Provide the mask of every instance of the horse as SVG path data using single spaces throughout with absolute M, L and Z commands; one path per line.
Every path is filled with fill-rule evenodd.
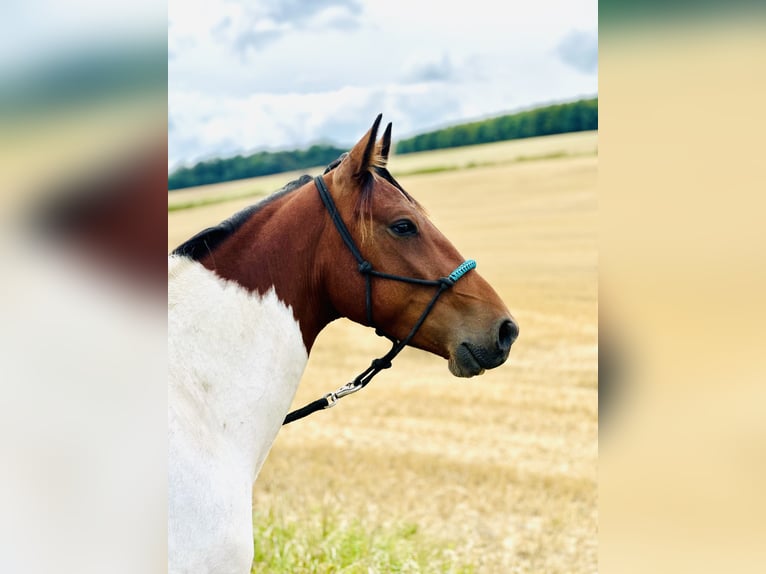
M 405 344 L 445 358 L 450 372 L 457 377 L 471 377 L 505 363 L 519 327 L 498 295 L 430 221 L 424 209 L 387 170 L 392 128 L 390 122 L 378 141 L 380 114 L 365 135 L 319 177 L 302 176 L 271 196 L 189 239 L 168 256 L 169 447 L 168 496 L 168 572 L 248 574 L 253 561 L 252 490 L 265 459 L 287 415 L 316 337 L 327 324 L 342 317 L 373 328 L 394 342 L 393 352 L 374 365 L 374 371 L 389 367 L 391 359 Z M 330 406 L 342 394 L 329 394 L 323 406 Z

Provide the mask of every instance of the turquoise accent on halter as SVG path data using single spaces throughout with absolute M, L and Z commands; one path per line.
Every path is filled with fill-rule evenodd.
M 469 259 L 464 262 L 457 267 L 453 272 L 449 274 L 448 278 L 454 283 L 463 276 L 469 271 L 476 268 L 477 264 L 475 260 Z

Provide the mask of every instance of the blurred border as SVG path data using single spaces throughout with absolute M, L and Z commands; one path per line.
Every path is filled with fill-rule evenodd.
M 68 3 L 11 0 L 5 4 L 0 31 L 0 250 L 5 265 L 0 284 L 0 456 L 0 572 L 166 572 L 166 302 L 165 263 L 167 228 L 167 7 L 144 2 L 125 4 L 78 0 Z
M 754 3 L 644 3 L 610 2 L 600 3 L 600 123 L 599 170 L 601 238 L 600 243 L 600 393 L 607 391 L 600 404 L 600 572 L 762 572 L 766 560 L 763 517 L 766 505 L 761 486 L 766 482 L 766 425 L 762 330 L 764 281 L 764 190 L 762 131 L 766 125 L 763 102 L 766 85 L 766 21 L 764 9 Z

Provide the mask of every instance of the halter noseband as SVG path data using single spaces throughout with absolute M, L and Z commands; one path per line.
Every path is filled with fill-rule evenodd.
M 454 285 L 461 277 L 477 266 L 475 260 L 466 260 L 447 276 L 434 280 L 428 280 L 396 275 L 375 271 L 372 266 L 361 254 L 341 217 L 333 200 L 321 176 L 317 176 L 314 180 L 321 199 L 344 242 L 358 263 L 358 270 L 365 278 L 365 293 L 366 315 L 368 324 L 375 328 L 375 334 L 389 338 L 393 346 L 384 356 L 374 359 L 369 367 L 349 383 L 313 402 L 288 414 L 283 423 L 284 425 L 304 417 L 318 410 L 326 409 L 335 405 L 340 398 L 364 388 L 380 371 L 391 367 L 393 360 L 413 338 L 430 313 L 443 292 Z M 436 292 L 406 337 L 400 340 L 386 334 L 374 325 L 372 314 L 372 277 L 420 285 L 438 287 Z

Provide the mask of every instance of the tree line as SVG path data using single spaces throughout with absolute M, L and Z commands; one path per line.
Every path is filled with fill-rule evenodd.
M 347 150 L 328 145 L 313 145 L 309 149 L 272 152 L 263 151 L 247 156 L 240 155 L 230 158 L 218 158 L 200 162 L 191 167 L 181 167 L 168 176 L 168 189 L 172 190 L 195 186 L 273 174 L 329 164 Z
M 436 130 L 398 141 L 396 145 L 396 153 L 400 154 L 539 136 L 598 129 L 598 97 L 566 103 L 550 105 L 479 121 L 467 123 Z M 170 190 L 266 175 L 326 165 L 348 150 L 328 145 L 314 145 L 305 150 L 270 152 L 263 151 L 247 156 L 240 155 L 230 158 L 218 158 L 200 162 L 191 167 L 181 167 L 168 176 L 168 186 Z
M 399 141 L 396 145 L 396 153 L 404 154 L 422 151 L 487 143 L 499 141 L 598 129 L 598 98 L 590 98 L 572 102 L 545 106 L 489 119 L 457 125 L 421 134 Z

